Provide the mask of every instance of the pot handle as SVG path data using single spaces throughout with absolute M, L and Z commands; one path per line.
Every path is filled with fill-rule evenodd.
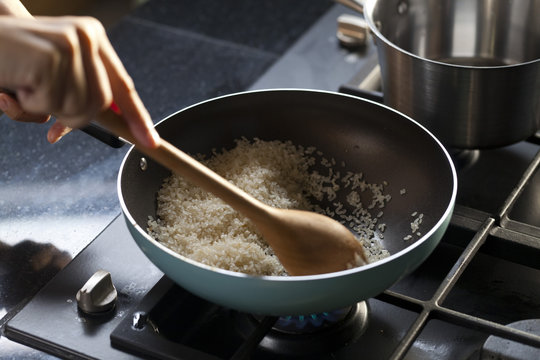
M 350 8 L 351 9 L 363 14 L 364 10 L 364 1 L 362 0 L 336 0 L 334 1 Z

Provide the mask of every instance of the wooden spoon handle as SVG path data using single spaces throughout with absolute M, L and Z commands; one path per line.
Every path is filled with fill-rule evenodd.
M 110 109 L 99 114 L 96 120 L 104 127 L 114 134 L 132 143 L 140 151 L 167 168 L 185 178 L 192 183 L 217 196 L 237 210 L 253 220 L 262 219 L 268 216 L 268 207 L 264 204 L 231 183 L 204 165 L 165 140 L 161 138 L 156 148 L 149 148 L 144 146 L 134 137 L 125 120 L 119 115 Z

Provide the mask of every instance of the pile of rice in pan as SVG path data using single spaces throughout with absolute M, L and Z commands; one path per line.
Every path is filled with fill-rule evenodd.
M 280 208 L 293 208 L 313 211 L 330 216 L 352 229 L 363 246 L 370 263 L 390 255 L 379 243 L 387 226 L 381 221 L 384 207 L 392 198 L 383 192 L 387 183 L 372 184 L 365 181 L 363 174 L 345 171 L 345 163 L 337 164 L 334 159 L 328 159 L 313 147 L 294 146 L 291 142 L 242 139 L 236 140 L 236 148 L 216 152 L 208 159 L 198 156 L 201 162 L 254 197 L 269 205 Z M 215 196 L 189 183 L 181 177 L 173 174 L 165 180 L 157 196 L 157 219 L 150 218 L 148 222 L 148 233 L 155 239 L 174 251 L 198 262 L 223 269 L 255 275 L 287 275 L 286 271 L 250 221 Z M 370 194 L 367 204 L 365 194 Z

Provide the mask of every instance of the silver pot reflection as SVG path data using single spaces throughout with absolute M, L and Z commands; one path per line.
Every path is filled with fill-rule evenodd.
M 425 125 L 448 147 L 459 148 L 485 148 L 503 146 L 520 141 L 534 134 L 540 127 L 540 0 L 337 0 L 355 9 L 363 8 L 364 16 L 376 43 L 381 71 L 385 103 Z

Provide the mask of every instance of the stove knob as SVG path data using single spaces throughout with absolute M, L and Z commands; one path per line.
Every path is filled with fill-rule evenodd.
M 98 314 L 107 312 L 115 307 L 117 299 L 117 292 L 112 282 L 110 273 L 103 270 L 99 270 L 93 274 L 80 290 L 77 292 L 76 296 L 77 304 L 82 311 L 89 314 Z
M 348 48 L 355 48 L 362 47 L 366 46 L 367 42 L 368 34 L 368 28 L 365 20 L 360 17 L 348 14 L 344 14 L 339 16 L 337 20 L 338 26 L 337 33 L 337 37 L 341 45 Z

